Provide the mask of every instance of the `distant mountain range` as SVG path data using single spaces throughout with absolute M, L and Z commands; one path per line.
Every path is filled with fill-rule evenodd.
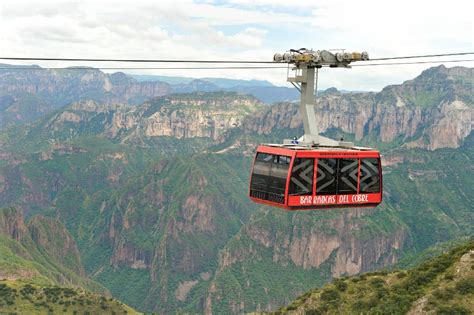
M 96 69 L 84 67 L 76 67 L 68 69 L 44 69 L 38 66 L 20 66 L 4 64 L 0 64 L 0 118 L 0 129 L 5 127 L 32 121 L 74 101 L 91 100 L 101 104 L 123 104 L 136 105 L 155 97 L 172 94 L 181 93 L 225 91 L 251 95 L 267 104 L 298 101 L 300 92 L 293 88 L 276 86 L 267 81 L 257 80 L 241 80 L 221 78 L 204 78 L 174 77 L 150 75 L 128 75 L 120 72 L 108 74 Z M 351 91 L 340 90 L 341 93 L 350 93 Z M 334 87 L 327 92 L 337 91 Z M 325 90 L 318 93 L 324 94 Z
M 48 70 L 35 66 L 17 68 L 17 67 L 2 64 L 0 68 L 0 128 L 32 121 L 68 104 L 81 100 L 93 100 L 105 104 L 137 104 L 154 97 L 171 93 L 171 89 L 168 84 L 160 82 L 140 82 L 122 73 L 106 74 L 100 71 L 87 68 L 76 68 L 69 70 Z
M 273 87 L 274 85 L 268 81 L 262 80 L 244 80 L 221 78 L 203 78 L 179 77 L 164 76 L 154 75 L 129 75 L 141 82 L 144 81 L 159 81 L 168 83 L 172 85 L 181 84 L 187 84 L 195 80 L 200 80 L 212 83 L 216 86 L 221 89 L 225 89 L 230 88 L 237 86 L 260 87 Z
M 283 87 L 277 87 L 266 81 L 221 79 L 210 78 L 198 79 L 172 77 L 128 75 L 121 73 L 106 74 L 99 70 L 82 67 L 67 69 L 43 69 L 38 66 L 16 66 L 4 64 L 0 64 L 0 116 L 0 128 L 32 121 L 50 112 L 74 101 L 87 100 L 92 100 L 102 104 L 111 104 L 115 103 L 135 105 L 154 97 L 177 93 L 224 91 L 233 91 L 254 96 L 266 103 L 270 103 L 296 100 L 299 96 L 295 89 Z
M 163 135 L 179 139 L 205 138 L 210 140 L 209 145 L 227 141 L 230 133 L 273 135 L 279 130 L 295 129 L 302 125 L 298 104 L 284 103 L 267 106 L 255 97 L 237 92 L 221 91 L 189 91 L 183 90 L 179 93 L 156 97 L 135 106 L 108 103 L 95 100 L 79 101 L 71 105 L 65 106 L 55 114 L 47 116 L 48 118 L 31 137 L 50 137 L 56 139 L 70 139 L 86 134 L 98 135 L 102 134 L 112 139 L 129 142 L 153 143 Z M 420 76 L 401 85 L 388 86 L 378 93 L 342 93 L 334 88 L 321 92 L 316 109 L 316 117 L 320 130 L 339 130 L 336 139 L 342 136 L 351 137 L 357 141 L 365 141 L 368 146 L 371 141 L 396 142 L 410 148 L 423 148 L 434 149 L 447 147 L 458 148 L 472 130 L 471 120 L 473 99 L 469 84 L 470 69 L 464 68 L 448 68 L 440 67 L 424 71 Z M 194 79 L 187 87 L 202 83 L 201 88 L 211 83 Z M 302 132 L 294 130 L 294 136 Z M 78 94 L 78 99 L 84 98 Z

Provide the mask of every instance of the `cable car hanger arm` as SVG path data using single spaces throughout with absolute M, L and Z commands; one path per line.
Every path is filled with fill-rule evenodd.
M 350 63 L 354 61 L 368 61 L 369 57 L 367 52 L 357 53 L 359 52 L 341 52 L 333 53 L 327 50 L 315 51 L 303 48 L 299 49 L 290 49 L 290 52 L 274 55 L 274 62 L 283 62 L 288 64 L 287 81 L 291 83 L 300 93 L 300 112 L 302 116 L 304 129 L 304 135 L 295 141 L 287 139 L 283 143 L 287 145 L 296 144 L 310 146 L 318 146 L 345 147 L 350 148 L 355 146 L 352 142 L 340 141 L 335 140 L 319 135 L 314 108 L 315 102 L 315 96 L 317 91 L 318 73 L 319 68 L 325 67 L 336 68 L 351 68 Z M 296 72 L 294 76 L 290 76 L 290 69 Z

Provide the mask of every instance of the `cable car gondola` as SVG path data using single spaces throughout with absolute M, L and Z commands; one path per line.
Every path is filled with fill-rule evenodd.
M 253 201 L 290 210 L 315 209 L 335 207 L 348 207 L 375 206 L 382 202 L 382 184 L 380 156 L 378 151 L 356 147 L 348 149 L 341 148 L 321 147 L 317 149 L 298 146 L 260 145 L 257 150 L 252 170 L 250 185 L 250 197 Z
M 300 111 L 303 117 L 303 122 L 305 133 L 301 138 L 292 140 L 285 140 L 283 144 L 266 144 L 258 146 L 252 167 L 249 191 L 249 196 L 252 201 L 289 210 L 306 210 L 339 207 L 374 207 L 382 202 L 382 169 L 380 157 L 380 153 L 374 149 L 356 146 L 351 142 L 334 140 L 318 135 L 313 105 L 317 79 L 317 71 L 321 66 L 340 67 L 346 67 L 352 61 L 369 59 L 367 53 L 340 53 L 334 54 L 327 51 L 315 51 L 300 49 L 282 55 L 276 54 L 273 60 L 287 62 L 295 65 L 296 74 L 293 78 L 288 75 L 288 79 L 301 93 Z

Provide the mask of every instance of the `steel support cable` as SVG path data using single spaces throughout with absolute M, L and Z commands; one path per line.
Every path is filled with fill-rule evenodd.
M 384 63 L 364 64 L 357 64 L 351 65 L 352 67 L 365 66 L 375 66 L 396 65 L 402 65 L 423 64 L 444 63 L 469 62 L 473 62 L 474 60 L 474 59 L 464 59 L 462 60 L 444 60 L 434 61 L 436 60 L 428 61 L 424 61 L 406 62 L 402 62 Z M 370 60 L 368 61 L 372 61 L 374 60 Z
M 27 66 L 19 67 L 13 66 L 11 67 L 0 67 L 0 70 L 6 70 L 10 69 L 17 70 L 211 70 L 215 69 L 219 70 L 234 69 L 287 69 L 287 66 L 272 66 L 274 67 L 266 66 L 255 66 L 217 67 L 83 67 L 79 66 L 73 67 L 35 67 Z
M 460 53 L 456 53 L 436 54 L 421 55 L 405 56 L 386 57 L 380 58 L 373 58 L 365 61 L 376 61 L 391 60 L 404 59 L 425 58 L 444 57 L 451 56 L 472 55 L 474 54 L 474 52 L 458 52 Z
M 287 69 L 287 66 L 239 66 L 217 67 L 85 67 L 81 66 L 73 67 L 42 67 L 18 66 L 0 67 L 0 70 L 211 70 L 215 69 L 217 70 L 250 69 Z M 464 59 L 460 60 L 439 60 L 425 61 L 403 62 L 384 63 L 362 64 L 351 64 L 352 67 L 367 66 L 378 66 L 401 65 L 423 64 L 446 63 L 469 62 L 473 62 L 474 59 Z
M 0 60 L 6 60 L 29 61 L 65 61 L 88 62 L 115 62 L 138 63 L 217 63 L 240 64 L 273 64 L 276 63 L 272 61 L 238 60 L 195 60 L 175 59 L 177 60 L 169 59 L 119 59 L 85 58 L 60 58 L 26 57 L 0 57 Z
M 178 59 L 174 60 L 172 59 L 118 59 L 96 58 L 76 58 L 44 57 L 0 57 L 0 60 L 32 61 L 66 61 L 89 62 L 117 62 L 140 63 L 216 63 L 239 64 L 275 64 L 275 61 L 242 60 L 194 60 Z M 449 56 L 472 55 L 474 52 L 461 52 L 457 53 L 434 54 L 424 55 L 400 56 L 391 57 L 375 58 L 366 61 L 376 61 L 389 60 L 402 59 L 425 58 L 442 57 Z

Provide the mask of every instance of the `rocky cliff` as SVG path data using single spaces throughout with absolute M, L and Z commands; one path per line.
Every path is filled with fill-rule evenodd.
M 108 74 L 96 69 L 79 67 L 64 69 L 44 69 L 37 66 L 18 66 L 2 64 L 0 71 L 0 121 L 0 128 L 32 121 L 44 116 L 65 105 L 76 102 L 91 100 L 101 104 L 129 104 L 136 105 L 154 97 L 175 93 L 207 92 L 228 91 L 251 95 L 266 103 L 272 103 L 278 101 L 288 101 L 298 99 L 296 90 L 285 87 L 276 87 L 267 82 L 237 80 L 215 79 L 208 78 L 202 80 L 198 79 L 188 82 L 171 84 L 158 80 L 153 76 L 136 76 L 119 73 Z
M 334 211 L 330 214 L 318 213 L 304 215 L 296 214 L 277 213 L 270 211 L 262 211 L 256 214 L 252 218 L 226 246 L 220 255 L 219 266 L 208 293 L 205 308 L 207 313 L 215 313 L 230 308 L 234 314 L 254 309 L 261 310 L 272 310 L 289 296 L 300 293 L 310 283 L 321 283 L 332 277 L 339 277 L 343 275 L 352 275 L 392 265 L 397 262 L 406 242 L 408 231 L 401 221 L 385 213 L 364 209 L 355 209 L 350 211 Z M 282 270 L 280 275 L 263 271 L 262 268 L 290 270 L 294 272 L 286 275 Z M 231 292 L 227 291 L 231 274 L 240 285 Z M 376 221 L 385 221 L 384 226 L 376 225 Z M 252 290 L 253 299 L 245 290 Z
M 410 148 L 423 148 L 432 150 L 445 147 L 458 148 L 466 137 L 472 132 L 472 118 L 474 114 L 473 85 L 473 69 L 460 67 L 448 68 L 441 66 L 424 71 L 419 77 L 396 86 L 389 86 L 378 93 L 341 93 L 333 89 L 319 95 L 315 108 L 318 127 L 321 132 L 336 130 L 342 135 L 350 135 L 359 143 L 372 144 L 378 141 L 400 145 Z M 233 132 L 240 132 L 267 136 L 282 131 L 292 130 L 293 136 L 299 136 L 302 128 L 302 121 L 295 103 L 283 103 L 266 107 L 255 98 L 231 92 L 210 93 L 182 94 L 166 96 L 149 101 L 137 107 L 129 107 L 122 105 L 105 105 L 90 101 L 76 103 L 50 118 L 44 128 L 51 131 L 49 135 L 58 139 L 61 132 L 63 137 L 74 137 L 79 132 L 102 133 L 108 137 L 126 141 L 145 143 L 150 139 L 161 137 L 170 137 L 179 139 L 203 138 L 212 140 L 216 144 L 224 142 L 233 136 Z
M 103 287 L 87 278 L 84 270 L 76 243 L 64 226 L 59 220 L 40 216 L 33 217 L 28 224 L 24 222 L 23 212 L 15 208 L 0 209 L 0 246 L 2 253 L 0 260 L 0 278 L 10 280 L 21 279 L 43 284 L 63 284 L 86 287 L 92 290 L 107 293 Z
M 40 251 L 50 257 L 60 265 L 73 271 L 80 277 L 85 277 L 86 275 L 81 261 L 80 254 L 74 239 L 64 225 L 59 220 L 40 216 L 35 216 L 27 223 L 29 234 L 33 242 Z
M 368 137 L 385 142 L 391 142 L 395 141 L 407 147 L 418 147 L 432 150 L 445 147 L 457 148 L 472 131 L 472 122 L 474 114 L 474 73 L 472 68 L 464 68 L 460 67 L 448 68 L 441 66 L 424 71 L 419 77 L 413 80 L 407 81 L 400 85 L 386 87 L 380 93 L 339 93 L 335 89 L 319 95 L 315 109 L 317 122 L 320 133 L 335 128 L 345 133 L 354 135 L 356 142 Z M 263 134 L 269 134 L 279 129 L 301 129 L 302 123 L 298 110 L 298 106 L 293 104 L 280 104 L 247 119 L 244 124 L 247 131 Z
M 171 91 L 170 85 L 162 82 L 140 82 L 122 73 L 107 74 L 97 70 L 85 68 L 77 68 L 56 70 L 52 69 L 44 69 L 34 66 L 17 69 L 13 66 L 3 65 L 0 71 L 0 121 L 0 127 L 31 121 L 44 115 L 64 105 L 82 100 L 93 100 L 103 104 L 138 104 L 150 98 L 167 94 Z
M 255 249 L 262 246 L 272 251 L 271 261 L 284 265 L 291 264 L 306 270 L 319 267 L 331 258 L 335 260 L 331 267 L 331 276 L 338 277 L 345 274 L 352 275 L 370 270 L 376 267 L 387 266 L 397 262 L 397 251 L 401 250 L 406 236 L 406 229 L 399 223 L 392 223 L 401 225 L 393 227 L 392 233 L 376 233 L 381 231 L 370 230 L 371 227 L 361 222 L 364 216 L 373 214 L 374 210 L 356 209 L 349 212 L 340 212 L 340 216 L 333 218 L 321 215 L 319 220 L 311 225 L 307 223 L 308 217 L 293 216 L 271 219 L 279 222 L 287 220 L 292 220 L 286 224 L 290 230 L 280 229 L 276 234 L 272 229 L 253 222 L 247 225 L 241 232 L 247 235 L 238 237 L 248 238 L 254 245 L 247 248 L 238 248 L 245 251 L 224 250 L 221 256 L 220 267 L 225 268 L 231 267 L 235 263 L 258 254 Z M 272 216 L 268 212 L 266 216 Z M 265 221 L 271 220 L 267 217 Z
M 169 137 L 177 139 L 205 138 L 211 140 L 211 144 L 224 141 L 229 130 L 241 127 L 245 118 L 259 111 L 263 110 L 266 106 L 252 97 L 231 92 L 218 92 L 207 94 L 178 94 L 154 99 L 137 107 L 131 107 L 123 105 L 100 105 L 92 101 L 86 101 L 74 104 L 48 119 L 43 128 L 52 137 L 65 139 L 79 136 L 84 133 L 95 134 L 102 134 L 110 138 L 126 142 L 144 143 L 151 139 L 161 137 Z
M 28 232 L 26 227 L 24 223 L 24 220 L 22 211 L 19 211 L 14 208 L 6 208 L 2 210 L 0 217 L 0 234 L 16 241 L 20 241 L 26 236 Z
M 104 261 L 104 267 L 95 274 L 96 279 L 104 279 L 119 270 L 129 270 L 133 273 L 146 274 L 148 281 L 147 288 L 141 298 L 147 308 L 166 313 L 172 312 L 195 299 L 199 299 L 215 271 L 219 251 L 248 217 L 251 207 L 245 203 L 242 196 L 236 193 L 235 184 L 229 184 L 230 179 L 219 175 L 206 165 L 212 165 L 235 180 L 236 170 L 232 170 L 231 164 L 211 156 L 196 156 L 198 160 L 191 158 L 177 158 L 173 161 L 165 160 L 155 165 L 142 177 L 135 178 L 128 183 L 116 200 L 105 200 L 103 204 L 106 211 L 112 214 L 104 243 L 114 244 L 109 261 Z M 130 294 L 117 288 L 113 292 L 119 297 L 130 298 Z M 92 207 L 84 210 L 91 213 L 96 210 Z M 239 189 L 245 189 L 243 183 L 238 184 Z M 234 161 L 235 166 L 242 162 Z

